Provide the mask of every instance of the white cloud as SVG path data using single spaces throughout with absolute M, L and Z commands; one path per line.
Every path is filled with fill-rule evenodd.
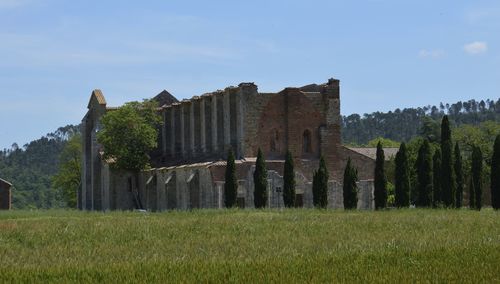
M 466 12 L 465 17 L 466 21 L 470 24 L 477 24 L 494 21 L 500 17 L 500 7 L 496 6 L 490 6 L 488 7 L 478 7 L 474 9 L 470 10 Z
M 437 59 L 442 58 L 445 54 L 445 52 L 443 50 L 439 49 L 434 49 L 430 50 L 426 49 L 421 49 L 418 54 L 419 57 L 422 58 L 426 58 Z
M 464 51 L 468 53 L 469 54 L 474 55 L 484 53 L 488 50 L 488 47 L 486 42 L 477 41 L 464 45 Z

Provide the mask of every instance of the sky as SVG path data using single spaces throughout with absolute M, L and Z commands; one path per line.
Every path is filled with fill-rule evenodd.
M 255 82 L 261 92 L 277 92 L 286 87 L 326 82 L 331 76 L 341 81 L 341 114 L 366 113 L 474 99 L 497 99 L 500 95 L 500 1 L 420 0 L 282 1 L 278 0 L 222 1 L 118 1 L 0 0 L 0 149 L 9 148 L 16 141 L 20 146 L 68 124 L 79 124 L 85 113 L 92 89 L 101 88 L 109 106 L 119 106 L 125 102 L 149 98 L 166 89 L 180 100 L 244 82 Z

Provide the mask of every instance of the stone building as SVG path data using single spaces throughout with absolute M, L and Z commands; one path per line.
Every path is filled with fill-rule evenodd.
M 0 178 L 0 210 L 10 210 L 11 208 L 11 190 L 12 184 Z
M 152 169 L 138 174 L 113 170 L 109 164 L 113 162 L 101 159 L 104 150 L 96 140 L 100 117 L 114 108 L 108 108 L 101 90 L 93 90 L 88 106 L 88 111 L 82 121 L 83 153 L 82 187 L 78 194 L 79 208 L 87 210 L 125 210 L 136 209 L 159 210 L 205 208 L 222 208 L 224 204 L 224 178 L 226 153 L 232 148 L 236 156 L 238 186 L 238 206 L 248 208 L 253 207 L 253 174 L 257 152 L 260 147 L 266 158 L 268 173 L 268 206 L 273 207 L 282 207 L 283 170 L 285 154 L 288 148 L 293 155 L 296 173 L 296 206 L 312 207 L 312 175 L 318 166 L 321 155 L 325 158 L 330 175 L 329 188 L 329 207 L 342 209 L 342 177 L 347 158 L 351 158 L 359 173 L 359 198 L 358 207 L 368 209 L 373 207 L 373 177 L 375 162 L 365 149 L 349 148 L 341 144 L 341 128 L 339 80 L 331 79 L 322 85 L 313 84 L 298 88 L 286 88 L 277 93 L 259 93 L 255 83 L 242 83 L 236 86 L 179 101 L 165 90 L 154 98 L 162 105 L 159 110 L 163 118 L 163 124 L 159 130 L 158 147 L 151 154 Z

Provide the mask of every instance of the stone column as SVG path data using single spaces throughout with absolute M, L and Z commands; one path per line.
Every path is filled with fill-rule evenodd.
M 218 200 L 218 207 L 219 209 L 224 208 L 224 182 L 217 182 L 214 184 L 216 184 Z
M 217 121 L 217 103 L 216 94 L 212 95 L 212 110 L 211 114 L 212 124 L 211 132 L 212 142 L 212 148 L 214 153 L 216 153 L 218 149 L 218 145 L 217 128 L 218 128 Z
M 237 145 L 236 154 L 238 158 L 243 157 L 245 152 L 244 145 L 244 139 L 243 134 L 244 132 L 243 127 L 244 123 L 243 116 L 244 112 L 243 110 L 242 95 L 241 91 L 236 94 L 236 131 Z
M 201 97 L 199 102 L 200 112 L 200 144 L 201 152 L 204 153 L 206 152 L 206 134 L 205 129 L 206 131 L 205 118 L 205 98 Z
M 96 175 L 97 168 L 95 166 L 96 161 L 95 160 L 98 152 L 95 146 L 96 146 L 95 139 L 96 141 L 95 134 L 95 130 L 91 128 L 91 143 L 90 156 L 91 154 L 90 163 L 91 180 L 90 195 L 90 210 L 94 210 L 95 206 L 94 202 L 97 189 L 96 186 L 96 180 L 101 177 L 98 177 Z
M 81 162 L 82 162 L 81 184 L 81 191 L 77 201 L 78 203 L 78 209 L 83 210 L 87 209 L 86 208 L 86 194 L 87 186 L 86 188 L 87 182 L 87 164 L 86 166 L 88 152 L 87 151 L 86 143 L 87 137 L 87 133 L 86 129 L 87 127 L 86 123 L 85 118 L 84 118 L 81 125 L 81 129 L 82 137 L 81 135 L 82 143 L 82 152 L 83 158 Z
M 163 157 L 165 157 L 167 153 L 167 147 L 166 130 L 167 126 L 166 121 L 166 111 L 167 110 L 163 109 L 162 114 L 162 118 L 164 123 L 161 127 L 162 133 L 162 153 Z
M 169 125 L 171 130 L 170 133 L 170 151 L 171 157 L 175 157 L 175 138 L 176 140 L 175 131 L 175 118 L 174 109 L 173 107 L 169 107 L 170 113 L 170 118 Z
M 185 128 L 186 124 L 184 118 L 184 104 L 182 104 L 178 109 L 178 110 L 180 113 L 180 124 L 181 148 L 181 154 L 184 158 L 185 156 Z
M 189 130 L 190 130 L 189 134 L 190 146 L 190 151 L 189 156 L 191 157 L 195 157 L 196 155 L 195 142 L 195 118 L 194 113 L 195 103 L 196 102 L 192 101 L 189 106 L 189 117 L 190 125 Z
M 231 146 L 230 127 L 230 120 L 231 116 L 230 109 L 230 93 L 226 91 L 223 95 L 223 108 L 224 128 L 224 145 L 223 145 L 225 154 L 228 151 Z

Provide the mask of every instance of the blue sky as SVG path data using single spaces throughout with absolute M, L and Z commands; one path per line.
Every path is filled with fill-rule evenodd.
M 464 100 L 500 97 L 500 1 L 458 1 L 454 0 L 412 1 L 366 0 L 342 1 L 132 1 L 0 0 L 0 148 L 9 147 L 14 141 L 21 145 L 65 125 L 79 123 L 84 115 L 91 90 L 101 88 L 110 106 L 116 106 L 128 101 L 151 97 L 165 89 L 181 99 L 244 82 L 255 82 L 261 91 L 278 91 L 285 87 L 325 82 L 330 76 L 341 80 L 342 114 L 362 113 Z

